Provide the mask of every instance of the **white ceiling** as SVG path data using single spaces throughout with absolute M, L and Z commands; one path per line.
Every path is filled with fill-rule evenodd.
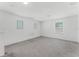
M 0 2 L 0 9 L 5 10 L 11 12 L 12 12 L 21 16 L 28 17 L 32 17 L 36 19 L 41 21 L 44 20 L 52 19 L 56 19 L 68 16 L 74 15 L 79 13 L 78 9 L 79 11 L 78 7 L 79 9 L 79 4 L 76 2 L 29 2 L 29 4 L 25 5 L 24 6 L 23 2 Z

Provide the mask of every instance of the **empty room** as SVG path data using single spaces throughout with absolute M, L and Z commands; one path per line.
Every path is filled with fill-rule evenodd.
M 79 2 L 0 2 L 0 56 L 3 57 L 79 57 Z

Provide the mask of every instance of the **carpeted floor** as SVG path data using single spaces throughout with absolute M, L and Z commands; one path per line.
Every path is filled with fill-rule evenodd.
M 79 44 L 74 42 L 66 41 L 60 39 L 56 39 L 44 37 L 40 37 L 33 39 L 24 41 L 19 43 L 13 44 L 5 47 L 6 53 L 5 57 L 79 57 Z

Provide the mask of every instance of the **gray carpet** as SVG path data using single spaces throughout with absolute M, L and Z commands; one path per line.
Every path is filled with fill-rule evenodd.
M 19 43 L 13 44 L 5 47 L 6 53 L 5 57 L 79 57 L 79 44 L 74 42 L 66 41 L 60 39 L 56 39 L 44 37 L 40 37 L 33 39 L 24 41 Z

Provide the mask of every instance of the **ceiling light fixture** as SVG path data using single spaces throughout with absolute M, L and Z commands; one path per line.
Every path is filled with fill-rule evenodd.
M 28 2 L 24 2 L 23 4 L 28 4 Z

